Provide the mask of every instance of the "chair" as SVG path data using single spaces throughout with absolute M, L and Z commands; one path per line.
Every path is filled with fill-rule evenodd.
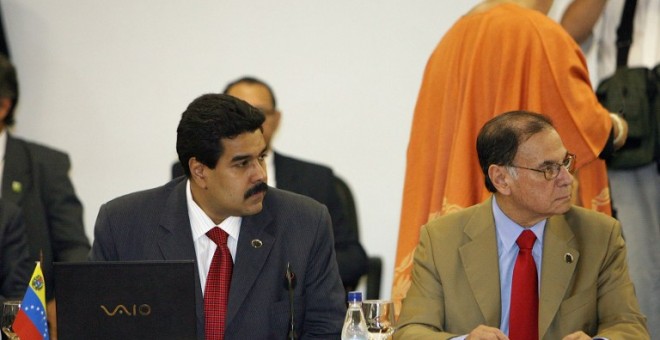
M 352 193 L 346 182 L 335 175 L 335 187 L 344 208 L 348 225 L 354 229 L 355 233 L 359 236 L 359 230 L 356 206 Z M 366 276 L 366 299 L 379 299 L 380 297 L 381 280 L 382 272 L 382 259 L 379 257 L 368 256 L 368 264 Z

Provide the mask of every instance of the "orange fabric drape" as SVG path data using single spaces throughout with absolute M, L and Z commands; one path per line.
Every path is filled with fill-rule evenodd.
M 486 190 L 476 154 L 476 137 L 483 124 L 496 115 L 513 110 L 526 110 L 545 114 L 551 117 L 567 149 L 577 155 L 579 202 L 588 208 L 611 214 L 605 162 L 596 158 L 606 144 L 611 128 L 608 111 L 599 104 L 592 90 L 584 58 L 579 48 L 568 34 L 556 23 L 541 13 L 512 4 L 502 4 L 484 12 L 463 16 L 443 37 L 428 61 L 415 110 L 408 149 L 402 208 L 392 296 L 397 306 L 408 290 L 414 250 L 419 240 L 419 230 L 428 220 L 481 202 L 490 195 Z

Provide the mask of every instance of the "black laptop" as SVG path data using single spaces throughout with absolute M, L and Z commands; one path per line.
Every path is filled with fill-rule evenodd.
M 92 339 L 196 339 L 195 274 L 194 261 L 141 261 L 137 262 L 102 262 L 54 263 L 55 295 L 57 306 L 57 320 L 58 338 L 63 340 Z

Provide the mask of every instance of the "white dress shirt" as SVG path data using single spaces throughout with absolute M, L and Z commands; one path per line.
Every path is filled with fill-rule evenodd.
M 190 180 L 187 180 L 186 187 L 186 195 L 187 205 L 198 268 L 202 293 L 204 293 L 207 276 L 217 245 L 205 234 L 210 230 L 216 226 L 193 199 L 190 184 Z M 219 227 L 229 235 L 227 242 L 228 247 L 232 257 L 232 260 L 235 264 L 237 243 L 240 232 L 242 217 L 231 216 L 227 218 L 217 226 Z

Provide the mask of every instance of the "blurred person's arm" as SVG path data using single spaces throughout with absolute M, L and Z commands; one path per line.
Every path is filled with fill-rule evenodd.
M 600 17 L 606 4 L 606 0 L 573 0 L 564 13 L 560 22 L 564 28 L 575 40 L 579 44 L 581 44 L 587 40 L 591 35 L 594 26 Z
M 0 201 L 0 296 L 0 300 L 20 298 L 24 295 L 30 278 L 32 262 L 29 258 L 27 235 L 26 227 L 24 221 L 23 216 L 18 207 L 6 201 Z
M 48 229 L 53 252 L 53 261 L 73 262 L 86 260 L 90 250 L 90 245 L 85 233 L 83 221 L 83 207 L 75 192 L 69 173 L 71 164 L 68 154 L 44 150 L 43 154 L 39 155 L 41 159 L 48 160 L 40 163 L 43 168 L 40 172 L 43 176 L 42 198 L 48 215 Z M 47 303 L 47 316 L 50 339 L 58 340 L 57 328 L 56 301 L 50 293 Z M 49 287 L 52 293 L 54 287 Z
M 583 44 L 592 34 L 593 28 L 601 16 L 608 0 L 573 0 L 565 11 L 561 19 L 561 24 L 573 39 L 579 44 Z M 614 150 L 620 149 L 624 144 L 627 138 L 628 132 L 628 125 L 624 118 L 618 115 L 611 113 L 613 135 L 612 144 Z M 609 158 L 613 151 L 606 147 L 600 158 L 605 159 Z
M 48 161 L 43 163 L 44 168 L 41 172 L 44 177 L 43 182 L 43 200 L 47 210 L 50 236 L 53 250 L 53 261 L 73 262 L 86 260 L 90 250 L 90 244 L 84 230 L 83 221 L 83 207 L 75 192 L 69 173 L 71 165 L 68 155 L 58 152 L 52 152 L 47 155 Z

